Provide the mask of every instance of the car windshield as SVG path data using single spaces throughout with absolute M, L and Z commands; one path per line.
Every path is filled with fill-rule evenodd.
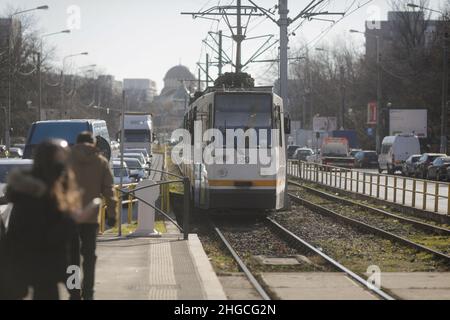
M 7 182 L 7 178 L 10 172 L 15 169 L 17 168 L 24 169 L 30 169 L 32 166 L 32 164 L 2 164 L 0 161 L 0 183 L 5 183 Z
M 149 130 L 125 130 L 124 133 L 125 142 L 151 142 L 151 134 Z
M 123 175 L 125 177 L 127 177 L 129 174 L 127 168 L 124 168 L 116 167 L 112 170 L 114 171 L 114 176 L 117 177 L 121 177 Z
M 126 159 L 123 161 L 125 161 L 127 165 L 130 170 L 142 169 L 142 166 L 138 159 Z
M 313 153 L 309 150 L 299 150 L 298 149 L 297 154 L 304 155 L 310 155 Z

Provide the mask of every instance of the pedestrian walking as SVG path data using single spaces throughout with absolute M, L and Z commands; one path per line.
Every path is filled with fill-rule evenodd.
M 66 281 L 66 274 L 69 258 L 69 246 L 76 229 L 74 217 L 80 212 L 81 201 L 73 173 L 69 166 L 70 150 L 66 141 L 62 140 L 49 140 L 44 142 L 37 147 L 31 171 L 14 171 L 9 175 L 6 191 L 6 200 L 13 204 L 4 241 L 4 250 L 2 262 L 4 267 L 4 277 L 2 285 L 7 299 L 21 299 L 27 296 L 29 287 L 33 289 L 33 298 L 40 300 L 54 300 L 59 299 L 57 283 Z
M 82 198 L 82 202 L 83 206 L 87 206 L 96 198 L 103 197 L 106 202 L 107 224 L 112 227 L 116 224 L 117 208 L 117 200 L 114 193 L 114 184 L 113 175 L 108 160 L 100 154 L 99 150 L 96 146 L 96 140 L 92 133 L 87 131 L 81 133 L 77 138 L 77 143 L 72 149 L 72 165 Z M 94 213 L 85 223 L 78 224 L 78 235 L 73 238 L 72 245 L 72 264 L 80 265 L 80 253 L 83 259 L 83 277 L 81 290 L 69 290 L 71 299 L 74 300 L 82 299 L 87 300 L 92 300 L 94 295 L 96 252 L 96 240 L 98 229 L 98 213 Z

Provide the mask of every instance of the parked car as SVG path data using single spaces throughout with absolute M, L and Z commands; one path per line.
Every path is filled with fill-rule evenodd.
M 143 148 L 126 148 L 124 151 L 125 155 L 127 153 L 141 153 L 144 157 L 146 161 L 147 164 L 150 164 L 151 162 L 151 156 L 148 152 L 147 149 Z
M 428 172 L 428 168 L 432 163 L 432 162 L 438 158 L 444 157 L 448 157 L 444 154 L 430 153 L 424 153 L 418 161 L 416 165 L 415 175 L 417 178 L 421 178 L 426 179 L 427 177 Z
M 294 159 L 302 161 L 307 161 L 307 158 L 313 155 L 314 155 L 314 151 L 312 149 L 308 148 L 298 148 L 295 152 L 293 156 Z
M 450 167 L 450 157 L 439 157 L 434 160 L 430 166 L 428 166 L 427 174 L 427 178 L 429 179 L 442 180 L 447 180 L 447 168 Z
M 355 167 L 358 168 L 378 168 L 378 156 L 376 152 L 374 151 L 360 151 L 354 156 L 355 160 Z
M 146 169 L 142 163 L 137 159 L 133 158 L 125 157 L 124 160 L 130 172 L 129 176 L 133 178 L 137 181 L 140 181 L 144 179 L 148 178 L 148 173 Z M 120 159 L 113 159 L 113 161 L 119 161 L 120 163 Z
M 122 182 L 124 184 L 128 184 L 136 182 L 136 179 L 132 178 L 130 172 L 130 171 L 125 161 L 122 168 L 121 165 L 121 161 L 119 160 L 115 160 L 114 159 L 113 164 L 114 184 L 116 185 L 120 184 L 121 175 L 123 175 Z
M 417 163 L 421 156 L 422 155 L 412 155 L 406 160 L 402 167 L 402 174 L 405 176 L 413 176 L 415 173 Z
M 142 165 L 143 166 L 141 167 L 148 168 L 148 165 L 145 159 L 143 154 L 141 153 L 130 153 L 124 152 L 124 157 L 129 158 L 133 158 L 138 160 Z
M 380 156 L 379 154 L 378 159 L 379 164 L 378 169 L 380 174 L 385 170 L 390 174 L 394 174 L 396 171 L 401 170 L 405 161 L 412 155 L 416 154 L 420 154 L 420 143 L 418 137 L 414 135 L 405 135 L 401 134 L 403 135 L 389 136 L 384 138 L 382 143 Z
M 21 148 L 15 147 L 11 147 L 9 150 L 9 158 L 22 158 L 23 156 L 23 150 Z
M 358 152 L 364 151 L 361 149 L 351 149 L 349 155 L 354 158 Z
M 289 145 L 287 149 L 287 153 L 288 159 L 294 159 L 294 155 L 297 149 L 301 148 L 300 146 L 294 145 Z
M 0 159 L 0 199 L 4 194 L 4 190 L 6 186 L 8 176 L 11 171 L 15 169 L 31 169 L 33 162 L 32 160 L 12 159 Z M 9 203 L 8 205 L 0 205 L 0 219 L 2 219 L 5 226 L 9 225 L 8 224 L 9 214 L 12 207 Z

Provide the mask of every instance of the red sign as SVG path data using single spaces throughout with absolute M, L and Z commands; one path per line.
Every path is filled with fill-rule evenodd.
M 368 122 L 366 123 L 373 125 L 377 124 L 377 103 L 375 102 L 370 102 L 368 105 Z

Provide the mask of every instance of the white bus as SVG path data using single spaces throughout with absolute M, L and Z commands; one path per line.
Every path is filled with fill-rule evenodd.
M 153 132 L 152 115 L 149 113 L 125 113 L 124 126 L 124 149 L 132 149 L 145 148 L 150 156 L 152 153 L 151 145 L 153 141 Z

